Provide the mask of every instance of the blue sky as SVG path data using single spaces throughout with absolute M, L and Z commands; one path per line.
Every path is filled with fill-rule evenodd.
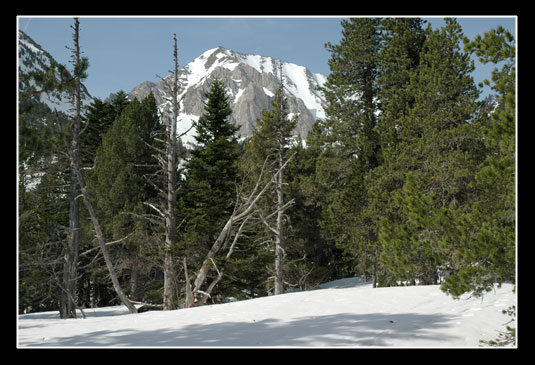
M 220 46 L 244 53 L 254 53 L 272 57 L 305 66 L 313 72 L 329 75 L 328 61 L 331 54 L 323 47 L 326 42 L 337 44 L 341 38 L 341 17 L 139 17 L 86 17 L 80 16 L 80 42 L 82 50 L 90 60 L 89 76 L 84 83 L 92 95 L 104 99 L 111 92 L 122 90 L 127 92 L 143 81 L 158 81 L 157 75 L 165 76 L 172 67 L 172 35 L 176 32 L 178 41 L 179 65 L 184 66 L 206 50 Z M 61 63 L 68 64 L 71 52 L 65 46 L 72 46 L 72 17 L 32 17 L 18 16 L 18 26 Z M 459 17 L 458 19 L 467 37 L 472 38 L 501 24 L 516 35 L 515 28 L 516 19 L 512 17 L 475 18 Z M 478 71 L 474 76 L 477 83 L 489 77 L 492 66 L 477 65 Z M 445 25 L 441 17 L 425 18 L 435 27 Z

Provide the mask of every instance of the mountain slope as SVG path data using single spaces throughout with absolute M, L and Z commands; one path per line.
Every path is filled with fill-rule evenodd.
M 232 103 L 233 113 L 231 120 L 240 127 L 240 136 L 250 136 L 256 124 L 256 119 L 261 117 L 262 109 L 270 109 L 270 99 L 274 94 L 279 84 L 279 63 L 282 62 L 282 70 L 288 99 L 289 113 L 299 114 L 299 122 L 294 132 L 304 137 L 316 120 L 325 118 L 324 108 L 325 100 L 317 88 L 325 83 L 326 77 L 320 74 L 314 74 L 304 67 L 260 55 L 244 54 L 220 47 L 206 51 L 194 60 L 179 70 L 180 96 L 180 114 L 177 130 L 179 134 L 185 131 L 191 126 L 192 121 L 196 121 L 203 112 L 203 96 L 209 89 L 211 80 L 215 77 L 219 77 L 226 87 Z M 165 110 L 170 106 L 165 97 L 165 82 L 161 81 L 157 83 L 146 81 L 135 87 L 129 93 L 130 97 L 144 98 L 152 91 L 161 110 Z M 193 131 L 185 138 L 185 142 L 192 141 Z M 163 79 L 171 81 L 172 74 Z
M 33 71 L 40 72 L 44 72 L 51 64 L 54 58 L 25 33 L 21 30 L 18 31 L 18 68 L 19 76 L 26 74 Z M 39 101 L 47 105 L 51 110 L 55 110 L 69 114 L 72 107 L 71 98 L 73 97 L 67 93 L 61 93 L 57 91 L 47 93 L 41 93 Z M 81 96 L 83 105 L 87 105 L 91 102 L 92 98 L 85 86 L 82 83 L 82 89 Z M 20 80 L 19 87 L 20 91 L 24 91 L 29 86 Z
M 479 347 L 479 340 L 495 339 L 499 331 L 504 331 L 509 318 L 500 312 L 516 303 L 516 296 L 512 291 L 513 285 L 506 284 L 485 295 L 483 299 L 465 296 L 456 301 L 442 292 L 438 286 L 423 286 L 376 288 L 355 278 L 349 278 L 321 285 L 319 290 L 296 292 L 236 302 L 163 312 L 156 311 L 130 315 L 124 306 L 85 310 L 87 319 L 60 320 L 55 312 L 45 312 L 18 316 L 18 346 L 73 347 L 93 346 L 98 347 L 227 347 L 338 347 Z

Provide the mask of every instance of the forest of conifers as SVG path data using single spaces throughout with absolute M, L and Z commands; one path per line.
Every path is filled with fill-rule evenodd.
M 501 26 L 471 40 L 466 38 L 455 19 L 446 19 L 445 26 L 434 30 L 419 18 L 353 18 L 341 21 L 342 38 L 339 44 L 325 44 L 330 55 L 328 80 L 321 90 L 327 100 L 325 120 L 318 120 L 304 140 L 291 134 L 298 117 L 288 117 L 283 79 L 270 107 L 257 117 L 254 135 L 240 139 L 229 117 L 233 111 L 223 83 L 215 77 L 204 99 L 204 113 L 195 125 L 196 148 L 185 148 L 176 132 L 178 80 L 167 77 L 169 109 L 161 114 L 152 94 L 143 100 L 129 99 L 122 90 L 104 101 L 97 99 L 81 108 L 80 88 L 92 56 L 79 57 L 78 20 L 74 19 L 72 68 L 52 63 L 48 72 L 20 76 L 19 82 L 30 86 L 19 89 L 18 124 L 18 312 L 59 310 L 63 318 L 74 317 L 76 308 L 142 303 L 168 309 L 257 297 L 296 289 L 307 290 L 327 281 L 350 276 L 361 276 L 377 286 L 440 284 L 443 290 L 455 297 L 467 292 L 482 294 L 496 283 L 515 282 L 516 268 L 516 54 L 514 37 Z M 73 114 L 54 112 L 38 101 L 41 94 L 55 89 L 73 96 Z M 484 81 L 493 92 L 483 100 L 473 78 L 473 57 L 495 66 L 491 79 Z M 169 61 L 177 73 L 177 44 L 170 34 Z

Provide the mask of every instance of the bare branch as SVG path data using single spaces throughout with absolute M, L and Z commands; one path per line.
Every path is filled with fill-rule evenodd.
M 104 245 L 107 246 L 114 244 L 119 243 L 127 239 L 131 236 L 132 236 L 133 232 L 120 239 L 113 241 L 105 243 Z M 87 254 L 91 252 L 100 248 L 99 246 L 92 248 L 80 254 L 79 256 L 82 256 Z
M 126 214 L 131 215 L 137 218 L 146 220 L 152 223 L 157 225 L 161 225 L 165 223 L 165 219 L 160 216 L 151 214 L 145 214 L 141 215 L 131 212 L 122 212 L 122 214 Z
M 186 135 L 194 126 L 194 124 L 192 124 L 186 131 L 177 136 L 177 138 L 180 138 Z
M 248 199 L 248 204 L 243 212 L 234 217 L 233 221 L 238 221 L 243 218 L 248 214 L 249 214 L 254 207 L 256 203 L 262 196 L 272 183 L 276 182 L 276 178 L 282 171 L 295 155 L 295 153 L 289 157 L 286 161 L 273 176 L 270 180 L 250 203 Z M 261 175 L 257 183 L 261 181 Z
M 159 213 L 160 217 L 164 218 L 164 220 L 167 216 L 166 214 L 152 204 L 147 202 L 144 202 L 142 203 L 150 207 L 155 210 L 155 211 Z
M 162 150 L 153 145 L 148 143 L 145 141 L 139 136 L 139 139 L 148 147 L 161 154 L 165 154 L 165 151 Z
M 249 215 L 243 222 L 242 222 L 239 228 L 237 233 L 235 235 L 232 243 L 226 256 L 226 258 L 229 258 L 232 254 L 236 243 L 241 234 L 243 228 L 245 224 L 250 217 Z

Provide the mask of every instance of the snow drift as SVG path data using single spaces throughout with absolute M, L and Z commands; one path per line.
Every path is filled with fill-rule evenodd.
M 481 340 L 495 339 L 510 318 L 500 312 L 517 303 L 512 284 L 505 284 L 481 298 L 467 296 L 454 300 L 442 292 L 438 286 L 424 286 L 377 288 L 354 278 L 324 284 L 317 290 L 290 293 L 230 303 L 167 311 L 154 311 L 130 315 L 124 306 L 86 309 L 87 319 L 59 319 L 57 311 L 18 315 L 18 347 L 24 347 L 418 347 L 479 347 Z

